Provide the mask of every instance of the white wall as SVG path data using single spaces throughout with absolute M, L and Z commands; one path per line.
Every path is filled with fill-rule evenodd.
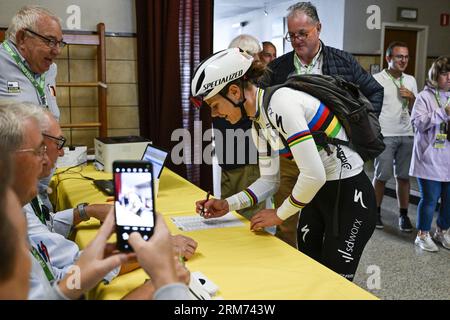
M 283 19 L 287 13 L 287 8 L 299 1 L 293 1 L 285 2 L 279 5 L 273 5 L 269 8 L 267 17 L 264 13 L 264 10 L 257 10 L 230 18 L 214 21 L 214 51 L 216 51 L 227 48 L 232 39 L 238 35 L 243 34 L 250 34 L 262 41 L 271 40 L 275 35 L 272 29 L 272 25 L 283 23 Z M 317 7 L 319 17 L 322 23 L 322 30 L 321 39 L 328 45 L 341 49 L 343 48 L 344 28 L 344 20 L 345 0 L 316 0 L 311 2 Z M 248 25 L 241 28 L 232 28 L 233 24 L 242 22 L 243 21 L 248 21 Z M 286 53 L 292 49 L 289 44 L 285 51 Z M 283 52 L 278 48 L 277 47 L 279 56 Z
M 114 32 L 135 33 L 136 29 L 134 0 L 37 0 L 33 1 L 27 0 L 0 0 L 0 27 L 7 27 L 13 15 L 23 6 L 29 4 L 34 4 L 42 6 L 50 10 L 62 19 L 63 23 L 63 29 L 68 29 L 66 25 L 66 21 L 69 15 L 66 11 L 69 5 L 78 5 L 81 10 L 81 30 L 86 31 L 95 31 L 97 23 L 104 22 L 106 27 L 106 32 Z
M 282 8 L 275 6 L 268 9 L 268 15 L 266 16 L 263 10 L 258 10 L 235 16 L 230 18 L 219 20 L 214 19 L 214 51 L 218 51 L 227 48 L 232 39 L 241 34 L 249 34 L 255 36 L 261 41 L 270 41 L 272 38 L 272 25 L 278 21 L 278 23 L 282 23 L 285 12 L 289 4 L 281 6 Z M 248 21 L 248 23 L 245 27 L 233 28 L 233 24 L 238 24 L 244 21 Z M 277 48 L 279 52 L 281 48 Z
M 373 5 L 378 5 L 381 10 L 381 22 L 407 23 L 402 21 L 397 21 L 397 7 L 418 8 L 418 18 L 417 22 L 407 22 L 408 24 L 429 25 L 428 46 L 427 56 L 436 56 L 450 53 L 450 26 L 442 27 L 439 24 L 440 13 L 450 13 L 450 0 L 397 0 L 393 1 L 383 0 L 346 0 L 345 9 L 345 29 L 344 50 L 352 53 L 373 54 L 380 54 L 380 44 L 381 30 L 378 29 L 370 30 L 366 27 L 366 21 L 369 16 L 366 12 L 368 6 Z

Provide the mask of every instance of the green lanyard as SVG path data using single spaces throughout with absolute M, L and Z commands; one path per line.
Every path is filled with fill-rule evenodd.
M 402 73 L 402 75 L 398 80 L 396 79 L 386 70 L 386 73 L 392 81 L 397 88 L 400 89 L 403 85 L 403 81 L 404 77 Z M 403 98 L 402 104 L 402 108 L 404 109 L 407 107 L 408 103 L 407 99 L 405 98 Z
M 439 89 L 437 88 L 436 87 L 435 94 L 435 98 L 437 102 L 439 107 L 444 109 L 447 108 L 450 104 L 450 95 L 444 105 L 442 105 L 439 93 Z M 441 123 L 440 129 L 441 133 L 447 134 L 447 140 L 450 141 L 450 120 L 449 122 L 445 122 Z
M 33 255 L 38 261 L 42 268 L 47 278 L 50 282 L 54 280 L 54 276 L 48 265 L 42 257 L 41 255 L 35 247 L 31 246 L 30 250 Z M 44 214 L 41 208 L 41 203 L 39 197 L 34 197 L 31 202 L 31 205 L 36 215 L 43 224 L 46 225 L 46 222 Z
M 44 225 L 46 225 L 46 221 L 44 213 L 42 209 L 41 203 L 39 198 L 37 197 L 36 197 L 31 200 L 31 205 L 35 214 Z
M 446 107 L 450 105 L 450 95 L 448 98 L 445 104 L 443 105 L 442 106 L 439 93 L 439 89 L 436 89 L 435 92 L 435 97 L 437 102 L 439 106 L 440 107 L 445 109 Z
M 39 95 L 40 99 L 42 105 L 47 106 L 47 101 L 45 92 L 44 87 L 45 89 L 45 76 L 44 74 L 40 76 L 39 81 L 39 82 L 35 79 L 31 72 L 24 64 L 19 56 L 10 46 L 7 42 L 8 41 L 3 41 L 2 45 L 10 56 L 14 59 L 19 68 L 28 79 L 33 85 L 37 91 Z
M 321 49 L 320 47 L 319 51 L 314 58 L 310 64 L 306 66 L 306 68 L 303 66 L 298 56 L 294 53 L 294 65 L 297 72 L 297 74 L 311 74 L 311 73 L 318 61 L 321 55 Z M 303 73 L 302 69 L 306 69 Z
M 41 255 L 35 247 L 31 246 L 31 248 L 30 250 L 33 255 L 38 261 L 42 268 L 47 278 L 50 282 L 54 280 L 55 278 L 47 263 L 44 260 Z

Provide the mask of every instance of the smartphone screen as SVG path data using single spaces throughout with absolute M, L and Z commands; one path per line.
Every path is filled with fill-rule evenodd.
M 119 250 L 124 251 L 133 251 L 128 242 L 129 235 L 133 232 L 139 232 L 142 236 L 144 240 L 147 240 L 152 236 L 155 223 L 155 215 L 153 185 L 152 163 L 145 161 L 115 161 L 113 164 L 113 170 L 115 197 L 115 214 L 116 222 L 117 244 Z

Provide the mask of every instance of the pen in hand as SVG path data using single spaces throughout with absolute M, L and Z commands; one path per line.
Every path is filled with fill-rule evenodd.
M 206 201 L 207 202 L 209 199 L 211 193 L 212 192 L 208 191 L 206 196 L 206 200 L 205 203 L 204 203 L 200 213 L 200 216 L 204 217 L 205 211 L 204 213 Z

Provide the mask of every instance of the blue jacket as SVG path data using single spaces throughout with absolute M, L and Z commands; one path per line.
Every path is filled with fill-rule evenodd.
M 346 80 L 358 85 L 363 93 L 371 102 L 374 108 L 379 115 L 383 102 L 384 88 L 368 73 L 364 70 L 352 55 L 344 51 L 331 47 L 325 46 L 322 42 L 323 65 L 322 70 L 324 75 L 337 75 L 341 76 Z M 257 84 L 263 88 L 284 83 L 291 74 L 295 72 L 294 59 L 294 50 L 272 61 L 268 66 L 271 71 Z

